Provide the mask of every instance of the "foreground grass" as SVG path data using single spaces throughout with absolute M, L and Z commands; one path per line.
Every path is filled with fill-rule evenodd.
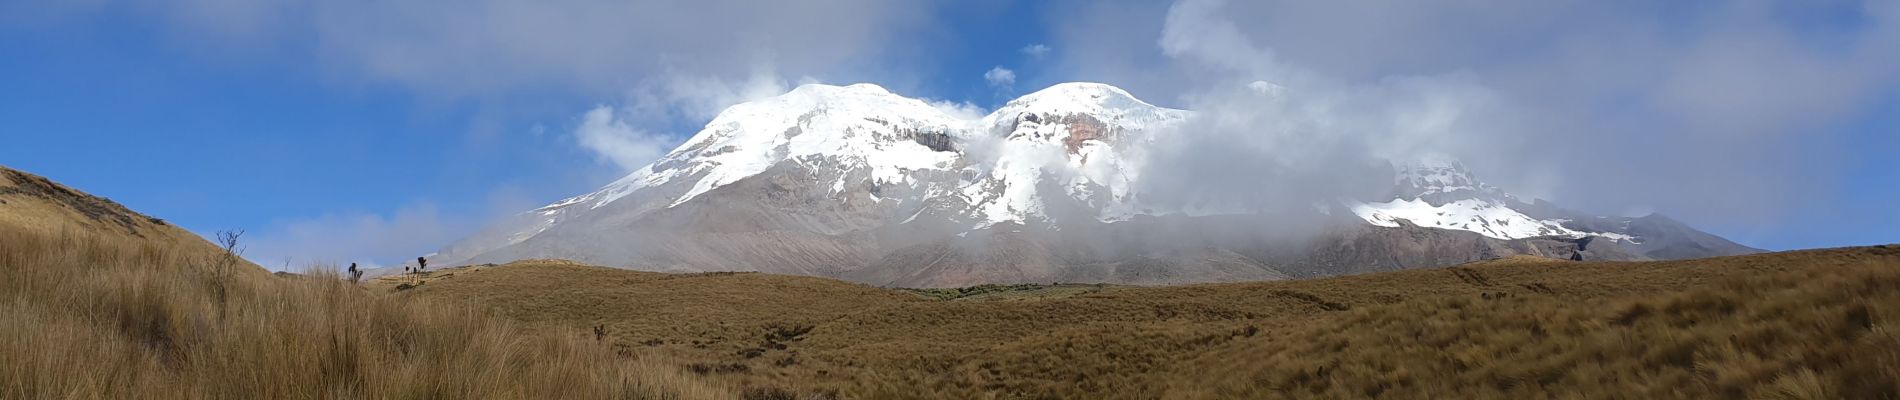
M 527 330 L 470 307 L 376 293 L 329 276 L 277 277 L 200 247 L 184 249 L 159 242 L 88 232 L 47 233 L 45 229 L 12 229 L 0 223 L 0 366 L 0 399 L 77 398 L 528 398 L 597 399 L 730 398 L 731 394 L 651 358 L 621 357 L 583 332 L 555 328 Z
M 656 274 L 550 262 L 526 262 L 468 270 L 442 270 L 401 294 L 412 298 L 467 301 L 536 324 L 598 327 L 622 351 L 683 361 L 694 373 L 736 381 L 754 393 L 847 398 L 1516 398 L 1559 397 L 1690 398 L 1900 398 L 1900 245 L 1792 252 L 1671 262 L 1606 263 L 1513 259 L 1454 267 L 1317 280 L 1166 287 L 1002 287 L 929 291 L 884 290 L 825 279 L 754 274 Z M 394 280 L 371 285 L 388 292 Z

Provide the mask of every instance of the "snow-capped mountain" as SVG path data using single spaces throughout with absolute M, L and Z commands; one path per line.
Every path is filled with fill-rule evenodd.
M 1382 202 L 1357 202 L 1350 207 L 1356 215 L 1374 225 L 1399 228 L 1403 222 L 1423 227 L 1470 231 L 1496 239 L 1519 239 L 1548 236 L 1576 238 L 1594 236 L 1618 240 L 1633 240 L 1629 235 L 1613 232 L 1586 232 L 1564 226 L 1566 219 L 1539 219 L 1518 211 L 1529 205 L 1514 196 L 1478 180 L 1457 160 L 1441 157 L 1426 157 L 1395 164 L 1395 199 Z
M 1541 202 L 1526 202 L 1477 180 L 1454 159 L 1424 158 L 1395 163 L 1393 197 L 1341 201 L 1356 219 L 1329 222 L 1324 232 L 1297 235 L 1252 233 L 1241 221 L 1259 218 L 1262 226 L 1297 216 L 1198 216 L 1142 203 L 1138 187 L 1145 148 L 1169 135 L 1192 134 L 1175 128 L 1195 114 L 1151 105 L 1112 85 L 1067 82 L 1015 99 L 979 119 L 964 118 L 924 101 L 897 95 L 875 85 L 804 85 L 778 97 L 731 106 L 671 153 L 603 188 L 518 215 L 444 249 L 437 261 L 449 264 L 507 261 L 522 258 L 566 258 L 638 269 L 682 271 L 749 270 L 835 277 L 876 284 L 930 286 L 1029 281 L 1168 283 L 1326 275 L 1372 268 L 1403 268 L 1518 253 L 1606 258 L 1645 258 L 1657 255 L 1614 250 L 1617 243 L 1662 249 L 1635 232 L 1645 224 L 1580 216 Z M 1313 251 L 1315 247 L 1361 244 L 1387 230 L 1422 230 L 1469 247 L 1459 252 L 1416 248 L 1416 242 L 1380 246 L 1399 253 L 1353 266 L 1327 266 L 1389 251 Z M 1715 238 L 1704 250 L 1668 247 L 1677 257 L 1752 251 Z

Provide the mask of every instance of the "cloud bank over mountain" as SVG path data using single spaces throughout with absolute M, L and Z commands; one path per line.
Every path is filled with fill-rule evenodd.
M 1877 1 L 1798 3 L 1744 2 L 1673 4 L 1571 0 L 1506 4 L 1474 0 L 1368 5 L 1342 2 L 1183 0 L 1179 1 L 897 2 L 854 0 L 772 3 L 745 1 L 269 1 L 191 0 L 161 4 L 121 0 L 0 3 L 0 25 L 35 26 L 86 18 L 143 29 L 184 53 L 234 65 L 277 59 L 300 68 L 296 77 L 351 91 L 392 90 L 442 109 L 473 103 L 484 111 L 466 137 L 441 140 L 481 143 L 507 123 L 527 119 L 591 161 L 591 168 L 570 168 L 561 181 L 619 176 L 663 154 L 730 105 L 777 96 L 805 83 L 878 83 L 963 115 L 983 115 L 1017 92 L 1069 81 L 1107 82 L 1165 107 L 1195 110 L 1205 117 L 1177 128 L 1190 134 L 1151 149 L 1145 172 L 1158 202 L 1285 209 L 1382 189 L 1378 161 L 1429 154 L 1453 155 L 1489 180 L 1525 195 L 1604 214 L 1665 213 L 1725 231 L 1767 228 L 1830 207 L 1865 152 L 1853 149 L 1868 133 L 1841 127 L 1859 120 L 1900 88 L 1900 5 Z M 442 213 L 434 230 L 462 230 L 490 212 Z M 394 209 L 362 214 L 391 220 L 427 221 Z M 372 237 L 400 237 L 411 229 L 348 229 Z M 407 198 L 389 204 L 425 204 L 446 199 Z M 262 237 L 295 235 L 286 227 Z M 995 17 L 1034 12 L 1025 20 Z
M 1862 114 L 1900 81 L 1900 7 L 1885 2 L 1668 4 L 1574 1 L 1505 4 L 1477 1 L 1420 2 L 1369 7 L 1353 3 L 1187 0 L 1164 5 L 1129 2 L 1080 3 L 1053 21 L 1061 52 L 1057 67 L 1024 79 L 1113 81 L 1149 98 L 1174 98 L 1185 108 L 1209 111 L 1207 151 L 1232 153 L 1228 159 L 1188 158 L 1211 165 L 1250 165 L 1307 177 L 1293 182 L 1349 179 L 1359 157 L 1421 152 L 1454 154 L 1498 182 L 1527 194 L 1609 212 L 1663 210 L 1692 219 L 1749 225 L 1797 217 L 1789 212 L 1829 201 L 1816 197 L 1843 182 L 1813 178 L 1839 176 L 1849 141 L 1835 125 Z M 1235 88 L 1256 80 L 1272 84 L 1275 92 L 1298 93 L 1289 103 Z M 1187 166 L 1182 177 L 1200 176 Z

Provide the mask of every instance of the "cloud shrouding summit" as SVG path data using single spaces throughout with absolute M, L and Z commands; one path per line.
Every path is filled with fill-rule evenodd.
M 626 170 L 635 170 L 668 151 L 672 141 L 663 135 L 637 128 L 615 113 L 614 109 L 606 106 L 600 106 L 585 113 L 580 124 L 575 130 L 575 135 L 580 145 L 594 152 L 597 156 Z
M 1274 192 L 1303 191 L 1316 195 L 1347 194 L 1364 159 L 1438 152 L 1460 157 L 1491 181 L 1520 193 L 1611 213 L 1651 208 L 1691 219 L 1745 225 L 1791 217 L 1784 210 L 1819 207 L 1834 177 L 1846 150 L 1833 123 L 1865 113 L 1878 96 L 1895 92 L 1900 69 L 1900 7 L 1889 2 L 1668 4 L 1573 1 L 1501 4 L 1482 1 L 1421 2 L 1364 7 L 1348 2 L 1186 0 L 1164 5 L 1129 2 L 1085 3 L 1054 19 L 1053 46 L 1064 48 L 1053 76 L 1120 83 L 1138 95 L 1204 112 L 1193 139 L 1158 152 L 1182 157 L 1158 163 L 1157 182 L 1245 201 Z M 1198 173 L 1220 167 L 1274 171 L 1257 182 L 1276 188 L 1217 193 L 1248 177 Z M 1242 89 L 1256 80 L 1271 83 L 1277 96 Z M 1817 28 L 1818 18 L 1843 18 L 1848 28 Z
M 872 82 L 921 97 L 949 98 L 933 104 L 960 114 L 982 114 L 981 104 L 1001 91 L 1032 90 L 1063 80 L 1113 83 L 1150 102 L 1207 114 L 1186 129 L 1193 136 L 1155 148 L 1150 181 L 1179 201 L 1295 206 L 1310 199 L 1355 193 L 1380 184 L 1360 172 L 1380 159 L 1427 153 L 1454 154 L 1498 186 L 1601 213 L 1656 209 L 1707 226 L 1750 224 L 1829 206 L 1855 144 L 1837 124 L 1864 116 L 1870 103 L 1900 97 L 1900 5 L 1883 1 L 1665 3 L 1571 0 L 1513 3 L 1461 0 L 1380 4 L 1297 1 L 1088 1 L 966 3 L 823 0 L 809 2 L 556 0 L 372 1 L 95 0 L 76 2 L 0 2 L 0 26 L 46 26 L 82 19 L 172 47 L 152 53 L 252 72 L 274 81 L 321 82 L 327 95 L 350 93 L 337 103 L 424 103 L 423 108 L 483 108 L 472 131 L 534 125 L 559 134 L 555 149 L 500 146 L 480 158 L 540 151 L 541 166 L 550 180 L 591 181 L 645 165 L 730 104 L 775 95 L 804 82 Z M 448 194 L 373 201 L 387 209 L 280 219 L 330 220 L 335 236 L 386 238 L 465 229 L 478 207 L 446 207 L 438 214 L 395 209 L 405 204 L 455 204 Z M 955 18 L 1041 9 L 1042 23 L 984 24 Z M 402 152 L 465 152 L 476 132 L 451 132 L 439 148 L 405 148 Z M 404 127 L 370 126 L 380 134 L 430 136 Z M 297 235 L 289 222 L 258 237 Z M 347 249 L 329 248 L 282 251 L 319 256 Z M 572 193 L 532 193 L 521 197 L 554 198 Z M 358 214 L 386 220 L 364 224 Z

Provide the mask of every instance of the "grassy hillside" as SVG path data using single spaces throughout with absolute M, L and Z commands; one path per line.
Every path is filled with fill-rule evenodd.
M 323 274 L 294 277 L 275 277 L 178 228 L 39 178 L 0 168 L 0 276 L 0 399 L 395 398 L 730 398 L 733 394 L 656 358 L 619 355 L 578 329 L 527 329 L 477 308 L 378 293 Z
M 0 398 L 1167 398 L 1200 399 L 1255 398 L 1900 398 L 1900 246 L 1845 248 L 1667 262 L 1574 262 L 1519 257 L 1454 267 L 1315 280 L 1166 287 L 1016 285 L 924 290 L 881 289 L 826 279 L 742 273 L 656 274 L 544 260 L 440 270 L 351 285 L 328 274 L 272 276 L 183 230 L 39 177 L 0 169 Z
M 145 242 L 183 251 L 209 254 L 219 252 L 216 246 L 193 233 L 172 225 L 161 219 L 141 215 L 109 199 L 91 195 L 40 176 L 0 166 L 0 225 L 14 231 L 42 234 L 56 234 L 66 232 L 83 232 L 101 239 Z
M 1900 245 L 1805 251 L 1672 262 L 1594 263 L 1517 258 L 1453 267 L 1318 280 L 1172 287 L 1024 286 L 967 290 L 897 291 L 821 279 L 753 274 L 654 274 L 544 261 L 434 272 L 427 278 L 394 277 L 374 285 L 385 292 L 405 278 L 422 284 L 397 293 L 421 299 L 468 302 L 535 324 L 602 329 L 606 340 L 626 352 L 680 360 L 699 374 L 744 385 L 754 394 L 827 395 L 849 398 L 1237 398 L 1283 397 L 1510 398 L 1558 396 L 1664 398 L 1900 398 L 1900 251 Z

